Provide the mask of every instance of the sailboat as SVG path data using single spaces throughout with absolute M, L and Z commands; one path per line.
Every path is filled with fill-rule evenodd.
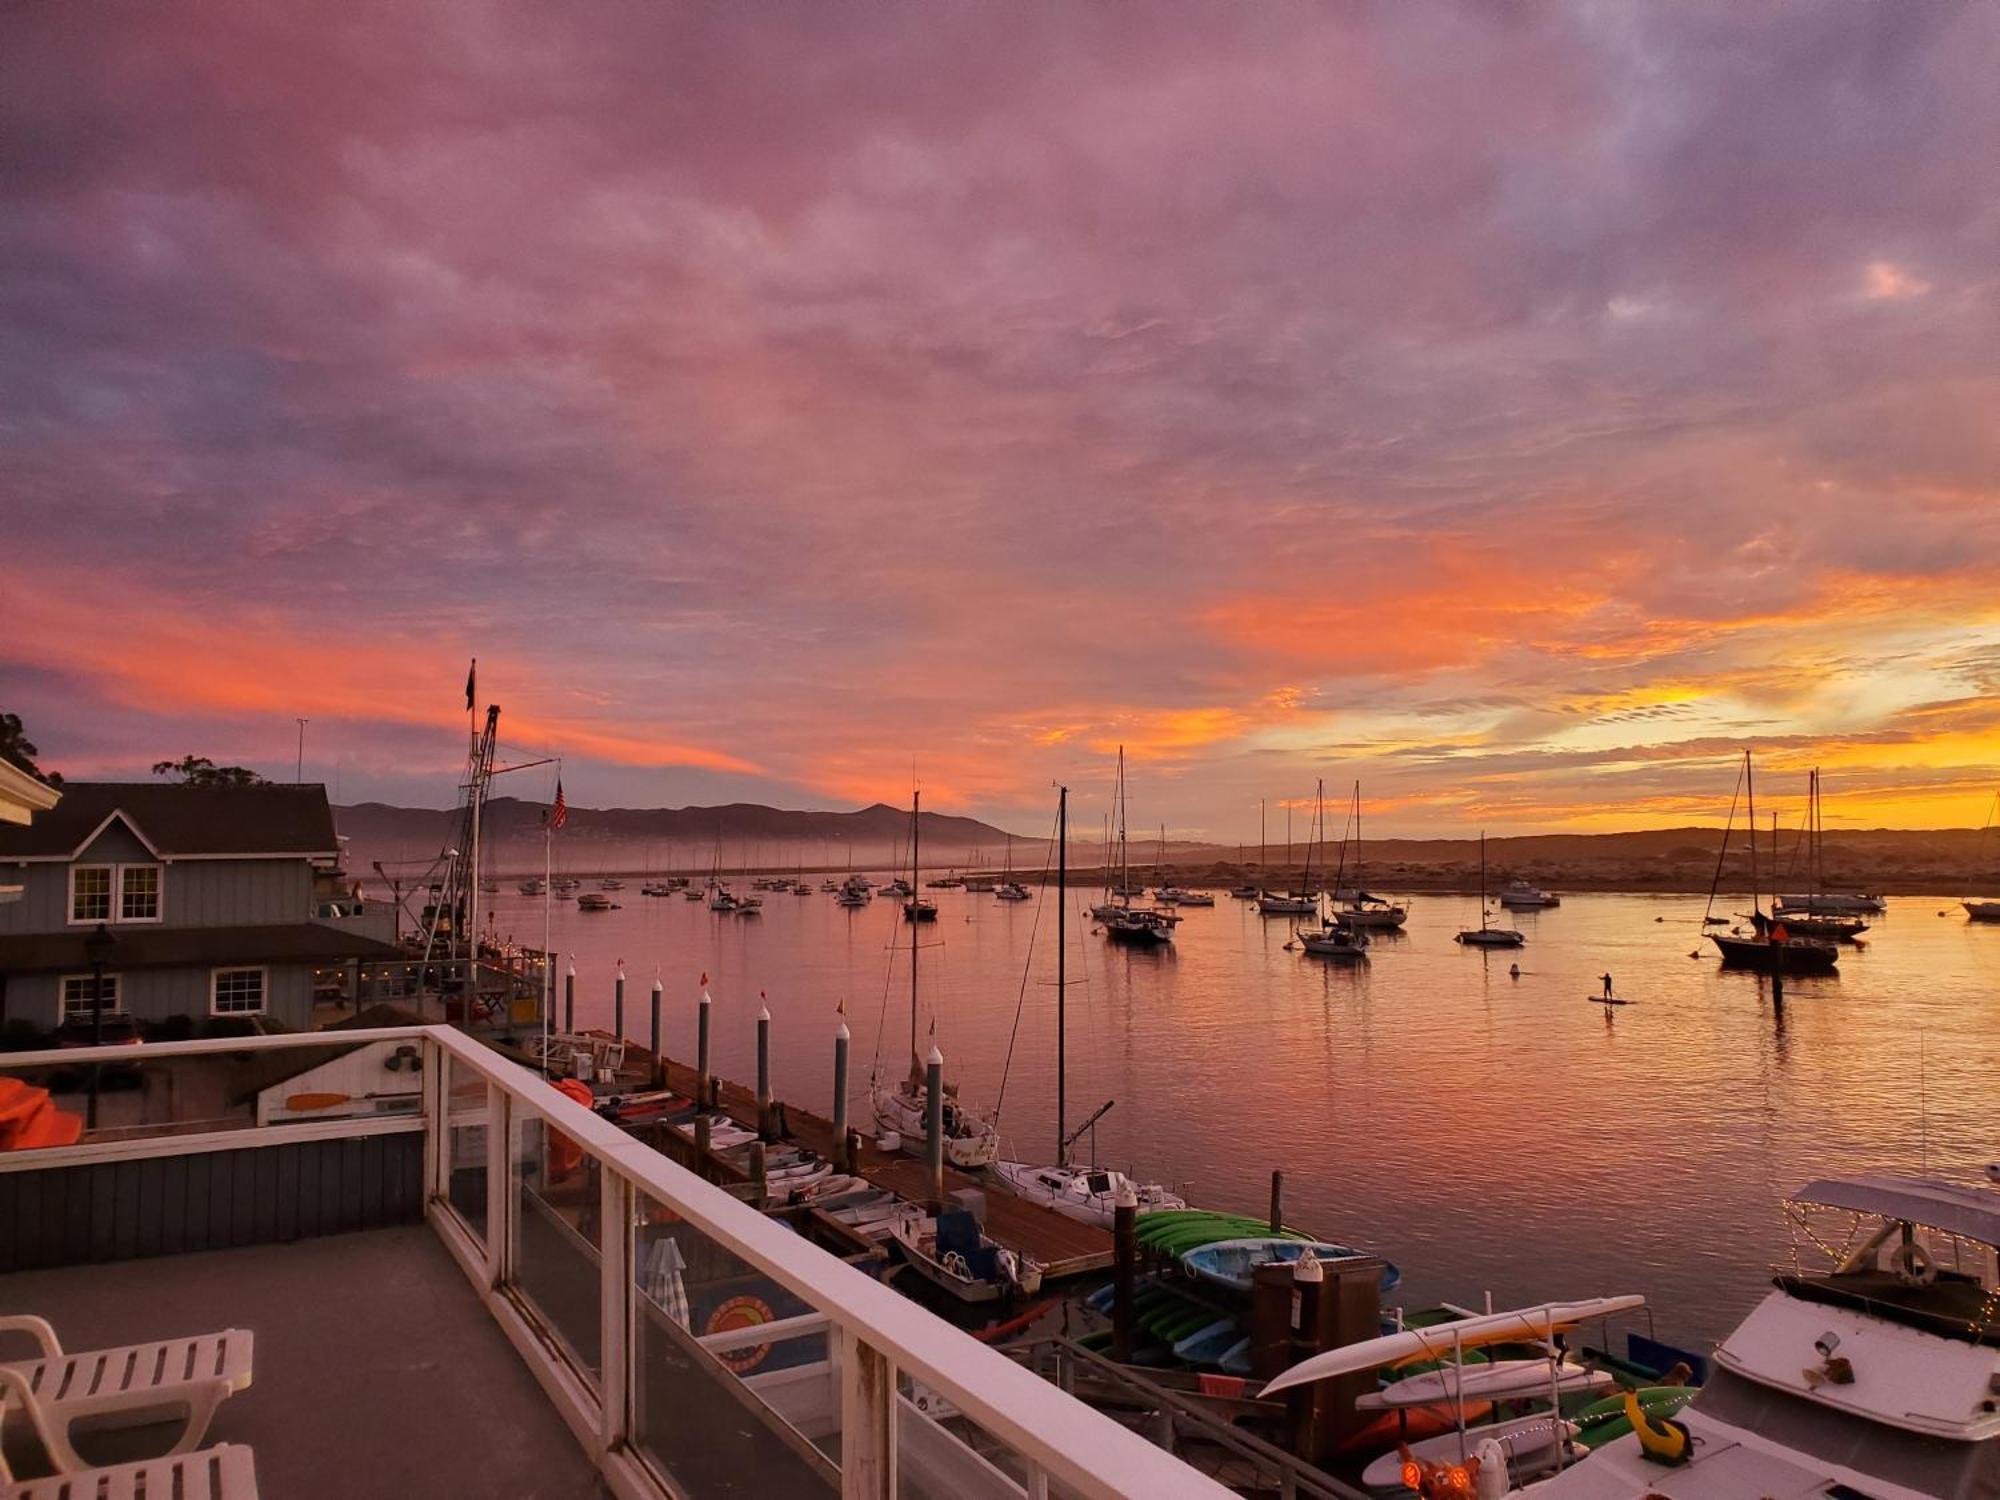
M 1010 833 L 1007 837 L 1005 874 L 1002 880 L 993 887 L 993 893 L 998 900 L 1019 902 L 1032 899 L 1031 893 L 1020 883 L 1014 879 L 1011 864 L 1011 851 L 1012 837 Z
M 1400 929 L 1407 919 L 1408 907 L 1371 894 L 1366 890 L 1362 872 L 1362 805 L 1358 778 L 1353 787 L 1352 818 L 1354 831 L 1352 842 L 1354 868 L 1351 887 L 1343 890 L 1336 880 L 1334 920 L 1340 925 L 1350 929 L 1389 930 Z M 1343 847 L 1343 867 L 1346 861 Z
M 1766 973 L 1785 973 L 1797 975 L 1831 973 L 1837 965 L 1839 951 L 1834 943 L 1791 934 L 1783 917 L 1767 917 L 1761 907 L 1754 800 L 1754 772 L 1750 753 L 1746 748 L 1741 776 L 1747 807 L 1751 861 L 1751 933 L 1709 933 L 1705 935 L 1717 945 L 1724 967 L 1747 968 Z M 1718 884 L 1734 816 L 1733 802 L 1730 823 L 1726 826 L 1717 869 Z M 1774 813 L 1772 854 L 1775 873 L 1777 827 Z
M 1369 937 L 1363 929 L 1345 927 L 1329 916 L 1322 914 L 1318 931 L 1295 929 L 1294 934 L 1304 952 L 1313 956 L 1352 961 L 1366 960 Z M 1316 785 L 1315 826 L 1323 839 L 1323 780 Z M 1340 889 L 1340 878 L 1344 870 L 1347 839 L 1343 838 L 1341 860 L 1335 876 L 1335 890 Z M 1310 864 L 1311 846 L 1309 842 L 1308 869 Z
M 1478 929 L 1460 931 L 1455 938 L 1461 944 L 1485 947 L 1518 948 L 1525 946 L 1525 936 L 1517 930 L 1489 926 L 1489 915 L 1486 903 L 1486 835 L 1482 829 L 1480 836 L 1480 925 Z
M 1792 935 L 1834 941 L 1853 941 L 1869 928 L 1859 916 L 1834 914 L 1823 910 L 1819 901 L 1823 891 L 1823 818 L 1819 769 L 1815 767 L 1808 774 L 1807 812 L 1801 832 L 1810 889 L 1806 897 L 1776 897 L 1774 913 Z
M 1984 899 L 1974 899 L 1969 897 L 1960 903 L 1970 921 L 1980 923 L 2000 923 L 2000 900 Z M 2000 812 L 2000 793 L 1996 795 L 1983 829 L 1980 844 L 1981 849 L 1988 847 L 1987 836 L 1993 828 L 1995 814 Z
M 1014 1160 L 995 1162 L 992 1172 L 1018 1196 L 1084 1222 L 1110 1226 L 1119 1199 L 1129 1194 L 1140 1212 L 1187 1207 L 1184 1199 L 1155 1183 L 1138 1184 L 1125 1174 L 1110 1169 L 1071 1165 L 1069 1150 L 1115 1103 L 1109 1100 L 1072 1132 L 1067 1129 L 1066 1102 L 1066 929 L 1067 787 L 1059 789 L 1058 841 L 1057 1030 L 1057 1164 L 1045 1167 Z
M 1319 910 L 1319 897 L 1311 888 L 1310 874 L 1311 860 L 1311 838 L 1299 888 L 1285 894 L 1260 891 L 1255 904 L 1260 915 L 1274 916 L 1318 915 Z M 1287 805 L 1286 865 L 1288 865 L 1292 848 L 1291 829 L 1291 808 Z
M 926 1151 L 928 1090 L 925 1070 L 917 1052 L 919 935 L 913 919 L 910 930 L 910 1071 L 893 1089 L 874 1082 L 872 1089 L 875 1118 L 884 1129 L 897 1132 L 906 1151 L 920 1155 Z M 945 1160 L 964 1170 L 988 1166 L 997 1154 L 998 1138 L 993 1122 L 970 1115 L 960 1105 L 947 1084 L 941 1114 Z M 920 796 L 913 796 L 913 820 L 920 804 Z
M 1123 748 L 1119 748 L 1115 800 L 1118 823 L 1119 881 L 1111 889 L 1117 898 L 1092 909 L 1092 916 L 1101 922 L 1106 933 L 1112 940 L 1136 946 L 1160 946 L 1172 942 L 1173 927 L 1180 919 L 1177 914 L 1155 908 L 1142 908 L 1131 905 L 1131 896 L 1142 892 L 1130 881 L 1126 813 Z

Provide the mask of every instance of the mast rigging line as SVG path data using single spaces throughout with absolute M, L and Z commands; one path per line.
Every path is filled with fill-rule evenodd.
M 1041 916 L 1045 901 L 1037 901 L 1017 1001 L 993 1116 L 994 1125 L 997 1131 L 1003 1109 L 1006 1089 L 1024 1008 L 1026 992 L 1032 967 Z M 1043 893 L 1047 893 L 1050 858 L 1045 856 L 1041 886 Z M 1053 853 L 1057 842 L 1052 830 L 1052 836 L 1046 847 Z M 1058 900 L 1066 899 L 1066 894 L 1059 894 Z

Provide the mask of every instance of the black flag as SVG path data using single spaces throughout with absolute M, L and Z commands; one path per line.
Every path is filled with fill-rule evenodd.
M 469 713 L 473 711 L 475 705 L 476 683 L 476 657 L 471 660 L 465 685 L 466 709 Z

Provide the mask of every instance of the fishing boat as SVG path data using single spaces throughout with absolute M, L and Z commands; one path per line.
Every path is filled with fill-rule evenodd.
M 1121 1197 L 1134 1204 L 1140 1213 L 1186 1207 L 1185 1200 L 1157 1183 L 1140 1183 L 1123 1173 L 1099 1167 L 1073 1165 L 1070 1161 L 1071 1148 L 1112 1108 L 1115 1101 L 1106 1101 L 1072 1132 L 1067 1125 L 1067 1037 L 1066 1014 L 1067 976 L 1067 787 L 1059 788 L 1057 843 L 1057 929 L 1056 1026 L 1057 1050 L 1056 1163 L 1051 1166 L 1012 1160 L 995 1162 L 992 1173 L 1018 1196 L 1084 1222 L 1110 1226 Z
M 1519 948 L 1525 946 L 1525 936 L 1517 930 L 1489 926 L 1489 914 L 1486 903 L 1486 837 L 1483 829 L 1480 836 L 1480 928 L 1459 931 L 1456 937 L 1457 942 L 1465 945 L 1494 948 Z
M 577 896 L 576 901 L 579 911 L 588 912 L 602 912 L 617 909 L 615 904 L 608 895 L 598 892 L 588 892 Z
M 1515 879 L 1504 887 L 1498 898 L 1499 904 L 1505 908 L 1523 910 L 1537 910 L 1561 906 L 1561 898 L 1554 893 L 1537 887 L 1525 879 Z
M 1362 876 L 1362 803 L 1358 778 L 1353 786 L 1352 809 L 1353 837 L 1343 844 L 1343 868 L 1351 848 L 1353 886 L 1343 891 L 1336 880 L 1334 921 L 1349 930 L 1390 931 L 1402 929 L 1409 913 L 1406 906 L 1372 894 L 1365 889 Z
M 919 1007 L 919 919 L 910 920 L 910 1060 L 908 1074 L 891 1088 L 878 1078 L 872 1081 L 873 1108 L 879 1126 L 899 1136 L 906 1152 L 922 1155 L 926 1149 L 929 1095 L 926 1065 L 917 1052 Z M 970 1171 L 990 1165 L 998 1153 L 998 1136 L 993 1123 L 962 1108 L 950 1084 L 946 1084 L 940 1106 L 944 1154 L 950 1164 Z M 920 822 L 920 793 L 913 793 L 912 828 L 913 868 L 917 855 L 915 831 Z M 933 1045 L 930 1058 L 938 1060 L 937 1048 Z
M 1032 1296 L 1040 1287 L 1044 1269 L 1035 1261 L 1002 1246 L 985 1234 L 969 1212 L 949 1211 L 933 1217 L 904 1218 L 893 1226 L 889 1240 L 913 1270 L 960 1300 L 970 1303 L 990 1303 L 1004 1298 Z
M 1989 1185 L 1981 1189 L 1926 1176 L 1865 1175 L 1812 1181 L 1785 1205 L 1795 1251 L 1791 1267 L 1715 1351 L 1709 1378 L 1669 1423 L 1647 1420 L 1639 1430 L 1598 1446 L 1585 1461 L 1536 1487 L 1545 1500 L 1635 1500 L 1664 1489 L 1678 1500 L 1723 1500 L 1727 1497 L 1967 1497 L 1989 1493 L 2000 1473 L 2000 1421 L 1993 1394 L 2000 1388 L 2000 1340 L 1992 1321 L 2000 1297 L 2000 1174 L 1988 1167 Z
M 1746 805 L 1751 873 L 1751 931 L 1706 932 L 1707 939 L 1716 945 L 1723 966 L 1787 975 L 1827 974 L 1834 971 L 1840 954 L 1836 943 L 1791 933 L 1782 918 L 1767 918 L 1760 905 L 1760 883 L 1754 797 L 1754 770 L 1750 750 L 1745 750 L 1737 791 Z M 1721 878 L 1737 805 L 1734 797 L 1719 852 L 1709 901 L 1712 906 Z M 1772 817 L 1772 861 L 1775 870 L 1777 843 L 1776 814 Z
M 1191 1276 L 1222 1289 L 1246 1295 L 1251 1291 L 1255 1269 L 1268 1264 L 1294 1264 L 1309 1252 L 1321 1263 L 1367 1258 L 1364 1252 L 1348 1247 L 1287 1236 L 1275 1237 L 1269 1235 L 1211 1242 L 1185 1251 L 1179 1261 Z M 1392 1264 L 1384 1261 L 1380 1290 L 1386 1294 L 1400 1284 L 1400 1270 Z

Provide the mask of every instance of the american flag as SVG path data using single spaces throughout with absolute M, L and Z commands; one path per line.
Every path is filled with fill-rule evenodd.
M 547 815 L 547 827 L 553 831 L 564 826 L 567 816 L 567 806 L 560 778 L 558 780 L 554 801 Z

